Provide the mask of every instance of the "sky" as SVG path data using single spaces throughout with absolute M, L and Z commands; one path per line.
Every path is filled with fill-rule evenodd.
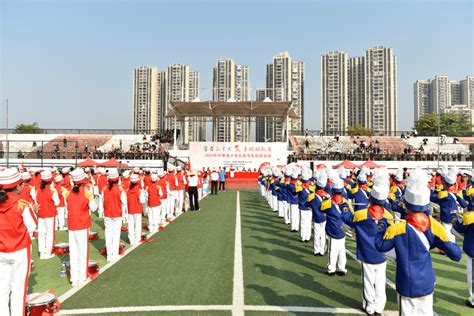
M 58 0 L 54 1 L 26 0 L 0 0 L 0 74 L 1 128 L 6 126 L 6 98 L 9 105 L 9 125 L 37 122 L 41 128 L 132 128 L 133 88 L 133 68 L 143 65 L 157 66 L 160 71 L 174 63 L 189 64 L 192 70 L 200 71 L 201 100 L 211 99 L 212 70 L 219 58 L 233 58 L 237 63 L 249 66 L 251 93 L 254 99 L 255 90 L 265 86 L 265 67 L 277 53 L 288 50 L 293 60 L 305 61 L 305 128 L 319 129 L 321 108 L 320 93 L 320 59 L 322 54 L 337 50 L 347 52 L 351 56 L 362 56 L 367 48 L 381 45 L 393 48 L 398 60 L 398 130 L 409 130 L 413 124 L 413 84 L 416 80 L 432 78 L 437 74 L 446 74 L 453 80 L 461 80 L 474 73 L 474 5 L 472 0 L 351 1 L 335 0 L 314 1 L 304 0 L 205 0 L 146 1 L 142 0 L 117 1 L 107 0 Z

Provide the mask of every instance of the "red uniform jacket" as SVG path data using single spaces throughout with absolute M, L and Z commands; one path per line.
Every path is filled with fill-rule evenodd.
M 166 176 L 166 180 L 168 181 L 169 185 L 171 191 L 177 190 L 177 187 L 176 182 L 177 184 L 176 174 L 174 173 L 168 173 Z
M 45 185 L 47 186 L 42 190 L 39 188 L 37 192 L 38 215 L 39 218 L 48 218 L 55 217 L 57 214 L 57 210 L 52 198 L 53 194 L 53 193 L 57 191 L 49 185 Z
M 30 246 L 31 242 L 27 229 L 23 221 L 23 212 L 26 206 L 32 207 L 24 200 L 20 199 L 19 195 L 9 192 L 7 200 L 0 204 L 0 252 L 9 253 L 18 251 Z
M 78 193 L 72 191 L 67 193 L 67 197 L 66 199 L 68 207 L 68 227 L 70 231 L 89 229 L 91 225 L 91 219 L 89 207 L 89 202 L 94 198 L 93 193 L 81 186 Z
M 66 189 L 61 184 L 57 183 L 55 183 L 54 186 L 56 190 L 58 193 L 59 200 L 60 202 L 58 206 L 56 207 L 63 207 L 65 206 L 65 202 L 63 194 Z
M 33 204 L 34 202 L 33 198 L 31 196 L 31 191 L 34 187 L 28 184 L 25 184 L 23 189 L 20 194 L 20 198 L 28 202 L 29 203 Z
M 148 198 L 148 206 L 153 207 L 161 205 L 161 200 L 159 194 L 159 186 L 155 183 L 151 183 L 151 184 L 148 188 L 147 186 Z
M 142 214 L 143 211 L 142 204 L 140 201 L 140 196 L 141 190 L 140 188 L 137 184 L 134 188 L 130 188 L 126 191 L 127 197 L 128 214 Z
M 179 172 L 177 172 L 176 176 L 178 183 L 177 190 L 184 190 L 185 187 L 183 178 L 183 174 L 180 170 Z
M 121 187 L 116 184 L 114 184 L 111 190 L 107 187 L 103 190 L 104 202 L 104 213 L 105 217 L 109 217 L 113 218 L 122 217 L 122 212 L 121 195 L 123 191 Z
M 161 188 L 162 190 L 162 194 L 161 199 L 167 199 L 167 186 L 168 182 L 165 177 L 159 179 L 158 184 Z

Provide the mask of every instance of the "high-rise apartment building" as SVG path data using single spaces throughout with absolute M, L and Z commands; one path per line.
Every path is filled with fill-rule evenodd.
M 302 133 L 304 128 L 303 116 L 304 110 L 304 62 L 300 61 L 292 61 L 288 52 L 282 52 L 273 57 L 273 63 L 266 66 L 266 97 L 275 102 L 292 101 L 292 105 L 299 118 L 294 119 L 289 119 L 287 130 L 283 131 L 283 123 L 281 118 L 273 118 L 269 117 L 257 120 L 256 127 L 256 131 L 267 131 L 267 140 L 274 141 L 285 141 L 284 136 L 288 129 L 290 134 L 295 133 Z M 257 132 L 257 141 L 265 141 L 264 133 Z
M 213 101 L 226 102 L 241 102 L 249 100 L 249 75 L 248 66 L 240 65 L 235 64 L 234 60 L 230 59 L 223 59 L 218 60 L 213 72 Z M 238 117 L 230 116 L 228 117 L 220 117 L 216 119 L 214 123 L 213 140 L 224 142 L 246 142 L 250 141 L 250 120 L 246 117 Z
M 160 117 L 159 96 L 160 87 L 158 78 L 159 74 L 157 67 L 142 66 L 134 69 L 134 82 L 133 86 L 134 92 L 133 103 L 133 129 L 135 133 L 149 133 L 153 130 L 157 130 L 161 128 L 159 117 Z
M 451 80 L 445 75 L 436 75 L 434 79 L 424 80 L 417 80 L 414 85 L 414 96 L 415 122 L 423 115 L 431 113 L 447 113 L 468 114 L 469 109 L 474 110 L 474 102 L 473 98 L 474 94 L 474 76 L 467 76 L 465 80 L 457 81 Z
M 366 52 L 365 57 L 366 72 L 365 89 L 365 127 L 372 129 L 375 133 L 379 134 L 391 135 L 395 133 L 397 129 L 397 65 L 396 58 L 393 52 L 392 48 L 380 47 L 369 48 Z
M 321 84 L 322 126 L 325 133 L 338 134 L 347 130 L 348 124 L 348 77 L 349 61 L 347 53 L 337 51 L 326 54 L 321 57 Z
M 359 125 L 371 129 L 377 134 L 391 135 L 397 131 L 397 82 L 396 59 L 391 48 L 379 46 L 367 50 L 364 57 L 350 57 L 344 52 L 331 52 L 322 56 L 321 61 L 321 95 L 322 117 L 322 128 L 324 133 L 333 134 L 346 132 L 349 126 Z
M 182 142 L 186 144 L 192 141 L 200 141 L 205 140 L 205 131 L 206 133 L 205 122 L 200 118 L 186 118 L 184 122 L 177 122 L 176 126 L 173 118 L 165 118 L 169 110 L 169 101 L 180 101 L 189 102 L 199 98 L 199 72 L 191 71 L 189 65 L 179 64 L 174 64 L 169 66 L 162 76 L 163 80 L 161 96 L 161 110 L 164 123 L 164 129 L 174 129 L 175 127 L 181 131 L 182 135 Z

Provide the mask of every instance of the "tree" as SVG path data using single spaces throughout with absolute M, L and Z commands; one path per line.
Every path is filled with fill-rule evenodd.
M 414 129 L 416 129 L 419 135 L 426 136 L 438 136 L 438 127 L 439 121 L 441 121 L 440 128 L 440 133 L 449 136 L 470 136 L 472 133 L 472 126 L 470 122 L 470 118 L 466 115 L 451 113 L 443 113 L 439 115 L 434 113 L 430 113 L 422 116 L 415 123 Z
M 367 128 L 361 125 L 355 124 L 357 125 L 350 126 L 348 127 L 347 132 L 349 135 L 368 136 L 372 136 L 373 134 L 373 130 L 369 128 Z
M 33 122 L 32 124 L 20 124 L 16 125 L 15 129 L 15 133 L 20 134 L 40 134 L 42 133 L 42 129 L 39 127 L 37 122 Z

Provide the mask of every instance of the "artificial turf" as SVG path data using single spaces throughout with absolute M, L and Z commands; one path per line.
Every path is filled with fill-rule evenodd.
M 241 192 L 242 240 L 244 269 L 245 303 L 249 305 L 304 306 L 313 307 L 344 307 L 360 309 L 362 296 L 361 269 L 360 264 L 348 257 L 346 268 L 349 273 L 343 277 L 326 275 L 327 257 L 315 257 L 312 253 L 312 241 L 301 244 L 299 232 L 291 232 L 288 225 L 283 224 L 283 219 L 277 217 L 277 213 L 272 212 L 265 199 L 255 191 Z M 387 286 L 387 301 L 386 310 L 396 310 L 396 292 Z
M 187 213 L 181 216 L 163 231 L 155 235 L 155 241 L 143 244 L 62 304 L 64 309 L 90 308 L 123 306 L 176 305 L 228 305 L 232 303 L 232 292 L 236 195 L 236 191 L 228 191 L 215 196 L 210 196 L 201 202 L 201 211 Z

